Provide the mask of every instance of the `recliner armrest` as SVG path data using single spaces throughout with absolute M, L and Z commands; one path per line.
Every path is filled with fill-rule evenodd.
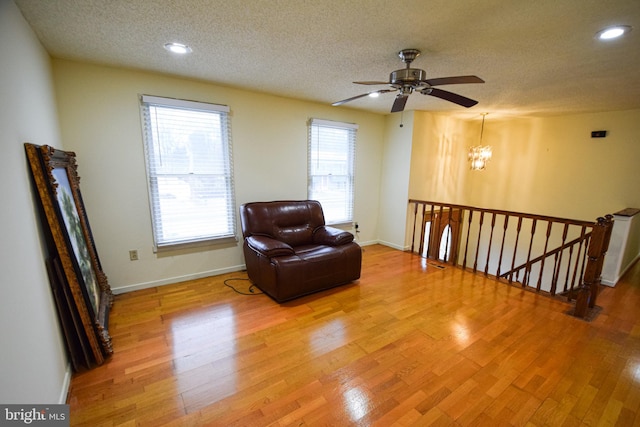
M 341 230 L 333 227 L 327 226 L 323 226 L 318 228 L 314 231 L 313 238 L 313 242 L 317 244 L 321 244 L 331 246 L 340 246 L 352 242 L 354 238 L 353 234 L 347 231 Z
M 269 258 L 284 255 L 291 255 L 295 253 L 292 247 L 285 243 L 266 236 L 251 235 L 245 239 L 249 247 L 259 253 Z

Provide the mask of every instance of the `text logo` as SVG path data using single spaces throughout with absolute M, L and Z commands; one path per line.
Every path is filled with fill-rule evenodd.
M 27 405 L 11 404 L 9 405 L 0 405 L 0 427 L 9 426 L 19 426 L 30 425 L 42 427 L 67 427 L 70 425 L 69 418 L 69 405 Z

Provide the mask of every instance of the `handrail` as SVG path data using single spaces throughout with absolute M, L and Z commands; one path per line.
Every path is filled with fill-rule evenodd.
M 409 199 L 408 203 L 424 204 L 438 206 L 443 206 L 450 207 L 455 209 L 470 210 L 481 212 L 515 216 L 526 218 L 534 219 L 579 225 L 589 226 L 593 226 L 594 222 L 558 217 L 512 211 L 477 207 L 465 205 L 428 201 L 413 199 Z
M 613 223 L 612 216 L 608 215 L 592 222 L 542 215 L 484 208 L 456 204 L 410 199 L 408 204 L 413 206 L 413 224 L 411 234 L 411 251 L 437 261 L 503 280 L 520 283 L 522 287 L 552 295 L 563 294 L 570 300 L 583 298 L 580 303 L 588 308 L 579 307 L 584 318 L 587 310 L 595 305 L 604 256 L 607 250 Z M 529 239 L 526 245 L 522 241 Z
M 583 242 L 588 240 L 592 233 L 590 232 L 584 235 L 569 242 L 564 244 L 561 246 L 552 250 L 545 254 L 541 255 L 506 272 L 499 275 L 500 278 L 509 278 L 509 281 L 511 284 L 513 275 L 518 273 L 521 269 L 530 269 L 531 265 L 541 261 L 543 258 L 547 258 L 551 256 L 557 255 L 563 251 L 568 248 L 571 249 L 575 245 Z

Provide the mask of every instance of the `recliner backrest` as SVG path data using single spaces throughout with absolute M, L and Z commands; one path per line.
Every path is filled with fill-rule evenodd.
M 245 238 L 254 235 L 261 235 L 273 238 L 294 247 L 312 243 L 313 231 L 318 228 L 325 225 L 324 216 L 320 202 L 312 200 L 290 201 L 254 202 L 245 204 L 240 207 L 240 215 L 242 231 Z

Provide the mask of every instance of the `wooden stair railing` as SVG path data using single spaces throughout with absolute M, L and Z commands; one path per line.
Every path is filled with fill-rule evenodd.
M 557 267 L 562 260 L 562 256 L 565 249 L 569 249 L 569 256 L 572 257 L 574 248 L 578 247 L 578 258 L 584 242 L 588 245 L 591 234 L 584 234 L 584 235 L 546 253 L 533 259 L 526 263 L 512 269 L 507 272 L 501 274 L 499 278 L 508 278 L 509 283 L 514 282 L 514 274 L 518 282 L 519 273 L 524 270 L 524 279 L 520 282 L 524 286 L 528 286 L 528 274 L 531 270 L 531 266 L 539 262 L 543 263 L 545 258 L 554 257 L 554 265 L 553 280 L 551 284 L 550 291 L 552 295 L 556 295 L 558 279 L 560 272 Z M 578 270 L 578 263 L 574 263 L 573 279 L 570 281 L 575 284 L 578 271 L 583 271 L 583 267 Z M 565 275 L 566 280 L 562 293 L 567 292 L 569 273 Z M 541 291 L 541 283 L 540 276 L 536 286 L 536 290 Z
M 551 295 L 565 295 L 569 301 L 576 299 L 575 315 L 584 318 L 596 302 L 604 258 L 607 251 L 613 225 L 613 217 L 608 215 L 593 222 L 500 210 L 487 209 L 461 205 L 410 199 L 408 204 L 413 206 L 413 221 L 411 235 L 411 251 L 433 260 L 504 280 L 510 284 L 519 283 L 522 287 Z

